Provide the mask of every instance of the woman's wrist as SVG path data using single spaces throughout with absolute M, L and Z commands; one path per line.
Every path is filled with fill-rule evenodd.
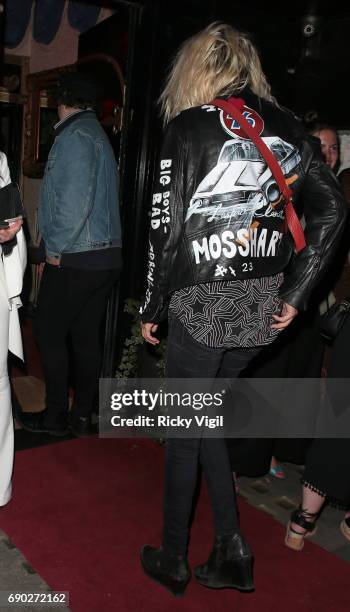
M 8 228 L 0 229 L 0 244 L 2 244 L 12 240 L 16 235 L 20 229 L 22 225 L 23 221 L 22 220 L 18 220 L 9 226 Z

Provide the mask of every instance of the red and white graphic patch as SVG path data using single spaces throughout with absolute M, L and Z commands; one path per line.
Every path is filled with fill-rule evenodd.
M 244 139 L 250 139 L 243 131 L 238 122 L 229 115 L 225 111 L 221 110 L 220 113 L 220 121 L 222 126 L 226 132 L 232 136 L 237 136 Z M 250 125 L 261 135 L 264 129 L 264 121 L 256 111 L 244 105 L 242 112 L 243 115 Z

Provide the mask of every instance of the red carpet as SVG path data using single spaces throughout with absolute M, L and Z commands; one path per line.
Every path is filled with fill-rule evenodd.
M 244 594 L 229 590 L 211 591 L 191 582 L 184 599 L 176 599 L 144 576 L 139 566 L 139 549 L 143 543 L 158 545 L 160 540 L 163 449 L 150 441 L 108 440 L 90 438 L 59 443 L 18 453 L 16 458 L 13 501 L 1 511 L 1 527 L 19 548 L 36 571 L 55 589 L 70 592 L 70 606 L 73 612 L 166 612 L 221 612 L 225 611 L 240 612 L 344 612 L 349 611 L 349 565 L 311 543 L 306 543 L 303 553 L 290 552 L 283 544 L 284 528 L 268 516 L 240 501 L 242 527 L 256 554 L 255 575 L 256 593 Z M 192 535 L 190 561 L 193 565 L 206 559 L 212 540 L 212 520 L 206 493 L 202 491 Z

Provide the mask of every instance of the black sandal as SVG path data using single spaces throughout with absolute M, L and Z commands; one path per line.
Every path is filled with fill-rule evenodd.
M 294 510 L 291 515 L 290 520 L 287 526 L 287 530 L 285 538 L 285 545 L 290 548 L 296 551 L 301 551 L 304 546 L 304 541 L 305 537 L 312 537 L 317 531 L 316 520 L 318 517 L 318 513 L 311 513 L 301 508 Z M 290 526 L 293 522 L 305 530 L 304 533 L 297 532 Z

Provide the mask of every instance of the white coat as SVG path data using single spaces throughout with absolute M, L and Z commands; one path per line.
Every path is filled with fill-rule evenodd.
M 13 463 L 14 445 L 13 425 L 10 388 L 7 369 L 7 362 L 8 350 L 23 360 L 23 353 L 21 335 L 18 313 L 18 309 L 21 305 L 20 295 L 22 290 L 22 281 L 26 263 L 26 247 L 22 228 L 17 235 L 17 244 L 10 255 L 4 256 L 0 245 L 0 506 L 4 505 L 10 500 L 12 490 L 11 483 Z M 11 182 L 7 162 L 6 155 L 0 152 L 0 188 Z

